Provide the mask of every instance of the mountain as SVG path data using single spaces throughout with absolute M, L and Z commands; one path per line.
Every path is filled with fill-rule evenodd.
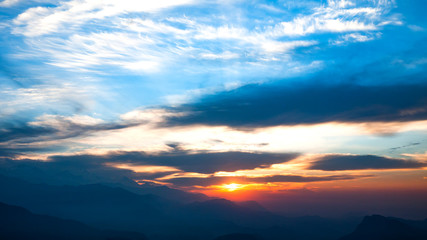
M 242 228 L 227 219 L 199 221 L 198 213 L 192 211 L 185 205 L 176 201 L 172 201 L 150 194 L 142 195 L 120 188 L 107 186 L 100 184 L 81 185 L 81 186 L 34 184 L 18 179 L 0 175 L 0 201 L 6 203 L 24 207 L 36 213 L 80 221 L 92 227 L 107 229 L 114 229 L 126 231 L 136 231 L 145 233 L 149 239 L 161 240 L 166 239 L 199 239 L 202 235 L 211 238 L 219 235 L 238 231 Z
M 67 170 L 68 165 L 65 163 L 56 162 L 22 161 L 17 161 L 0 158 L 0 175 L 24 180 L 36 184 L 43 184 L 61 186 L 75 186 L 96 184 L 100 184 L 116 188 L 120 188 L 142 195 L 152 194 L 161 197 L 165 199 L 182 203 L 188 203 L 196 201 L 200 201 L 209 200 L 210 198 L 204 194 L 187 192 L 170 188 L 166 186 L 147 182 L 140 184 L 125 176 L 118 176 L 105 174 L 105 171 L 87 171 L 83 168 L 74 169 L 73 171 Z
M 66 220 L 54 217 L 43 215 L 34 214 L 23 208 L 0 203 L 0 239 L 15 240 L 26 240 L 30 239 L 35 240 L 109 240 L 117 239 L 126 240 L 146 240 L 145 236 L 139 233 L 135 233 L 111 231 L 101 231 L 76 221 L 70 220 Z
M 187 213 L 187 217 L 191 213 L 191 219 L 202 225 L 217 225 L 222 222 L 224 225 L 227 220 L 229 224 L 235 224 L 234 228 L 228 229 L 228 233 L 233 233 L 248 234 L 261 239 L 270 240 L 281 240 L 285 239 L 290 240 L 325 240 L 336 239 L 350 232 L 357 224 L 361 218 L 341 219 L 328 219 L 312 216 L 290 218 L 275 214 L 268 211 L 256 202 L 234 202 L 224 199 L 214 199 L 201 202 L 196 202 L 186 205 L 181 209 Z M 227 233 L 222 235 L 229 236 Z
M 262 212 L 266 212 L 269 211 L 262 206 L 262 205 L 255 201 L 245 201 L 241 202 L 234 202 L 238 205 L 242 207 L 248 208 L 254 211 Z
M 127 188 L 126 189 L 133 192 L 141 194 L 152 194 L 164 198 L 164 199 L 176 201 L 182 203 L 189 203 L 197 201 L 205 201 L 211 199 L 211 198 L 203 194 L 199 193 L 192 193 L 170 188 L 166 186 L 161 186 L 153 184 L 145 183 L 137 187 Z
M 418 225 L 422 225 L 422 221 L 412 221 L 402 220 L 395 218 L 385 217 L 378 215 L 366 216 L 361 223 L 357 227 L 354 232 L 344 237 L 340 238 L 340 240 L 406 240 L 423 240 L 427 239 L 427 230 L 422 228 L 416 227 Z
M 255 203 L 249 204 L 246 203 L 242 204 L 237 203 L 224 199 L 213 199 L 207 201 L 199 202 L 195 202 L 187 205 L 183 208 L 185 211 L 193 213 L 193 217 L 200 220 L 198 221 L 215 220 L 227 220 L 234 223 L 238 223 L 240 226 L 260 228 L 279 225 L 283 224 L 285 218 L 267 211 L 260 206 L 255 207 Z
M 153 195 L 139 195 L 120 188 L 115 188 L 97 184 L 77 186 L 58 186 L 42 184 L 33 184 L 17 179 L 0 176 L 0 201 L 6 203 L 24 207 L 34 212 L 63 218 L 72 219 L 97 227 L 101 228 L 137 231 L 144 231 L 144 229 L 150 229 L 155 226 L 160 222 L 164 222 L 164 218 L 170 207 L 175 208 L 175 204 Z
M 67 185 L 34 184 L 18 179 L 0 175 L 0 201 L 9 204 L 17 205 L 28 209 L 34 213 L 79 221 L 91 227 L 102 229 L 111 229 L 123 231 L 134 231 L 144 233 L 150 240 L 213 239 L 219 236 L 235 233 L 255 235 L 265 240 L 307 240 L 316 239 L 321 240 L 336 239 L 350 232 L 356 226 L 358 222 L 333 220 L 316 217 L 289 218 L 269 212 L 256 202 L 234 202 L 224 199 L 211 199 L 188 203 L 173 201 L 171 197 L 176 193 L 163 187 L 161 191 L 165 196 L 170 193 L 169 199 L 152 194 L 141 194 L 118 187 L 95 184 L 73 186 Z
M 229 234 L 218 237 L 213 240 L 261 240 L 261 238 L 256 235 L 251 234 L 233 233 L 234 234 Z

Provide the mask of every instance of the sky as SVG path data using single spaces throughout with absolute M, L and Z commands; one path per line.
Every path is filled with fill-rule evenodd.
M 0 4 L 0 173 L 14 174 L 33 181 L 46 181 L 53 184 L 76 184 L 120 181 L 124 178 L 140 183 L 160 184 L 174 188 L 237 200 L 255 199 L 280 208 L 284 203 L 297 205 L 316 194 L 316 200 L 308 204 L 337 204 L 326 200 L 339 194 L 349 199 L 362 195 L 379 204 L 378 191 L 393 192 L 397 205 L 390 205 L 389 210 L 409 203 L 419 207 L 427 197 L 427 140 L 427 23 L 424 11 L 427 5 L 424 0 L 289 0 L 285 1 L 201 0 L 115 1 L 67 0 L 2 0 Z M 427 214 L 427 209 L 401 209 L 401 215 L 413 213 Z

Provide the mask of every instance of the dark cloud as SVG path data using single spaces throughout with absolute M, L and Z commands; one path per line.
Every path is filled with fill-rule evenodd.
M 167 118 L 167 125 L 189 125 L 194 124 L 223 125 L 235 127 L 256 127 L 281 125 L 311 124 L 335 121 L 342 122 L 379 122 L 423 120 L 427 118 L 427 85 L 405 85 L 369 86 L 342 84 L 337 85 L 315 84 L 300 84 L 299 86 L 261 85 L 249 85 L 233 90 L 206 96 L 193 103 L 186 104 L 170 109 L 171 111 L 182 112 L 187 115 Z
M 249 177 L 214 177 L 214 176 L 206 178 L 195 178 L 191 177 L 177 178 L 166 180 L 167 182 L 172 183 L 177 186 L 205 186 L 226 184 L 234 182 L 235 183 L 257 183 L 290 182 L 288 183 L 297 182 L 320 182 L 329 181 L 350 180 L 368 177 L 372 177 L 372 175 L 341 175 L 319 176 L 310 176 L 288 175 L 274 175 L 276 176 L 258 177 L 251 178 Z
M 69 147 L 66 143 L 62 143 L 59 141 L 54 144 L 48 142 L 52 141 L 90 135 L 96 132 L 113 130 L 125 128 L 141 124 L 139 123 L 106 123 L 91 125 L 77 124 L 62 117 L 58 117 L 55 126 L 45 125 L 37 125 L 21 120 L 12 120 L 0 122 L 0 157 L 6 157 L 15 158 L 30 153 L 40 153 L 66 151 Z
M 2 134 L 0 136 L 0 142 L 6 142 L 12 140 L 27 138 L 39 137 L 40 136 L 56 134 L 59 131 L 53 128 L 37 126 L 32 126 L 27 123 L 18 121 L 12 121 L 9 123 L 3 123 L 1 126 L 2 130 Z
M 298 154 L 290 153 L 286 154 L 260 153 L 234 152 L 204 153 L 191 153 L 180 151 L 177 152 L 165 153 L 154 155 L 141 152 L 113 152 L 102 156 L 88 155 L 62 156 L 51 157 L 51 159 L 55 161 L 72 161 L 73 159 L 102 162 L 121 163 L 125 163 L 137 165 L 148 165 L 171 166 L 187 172 L 212 173 L 219 171 L 233 171 L 245 169 L 252 169 L 258 167 L 269 166 L 272 164 L 286 162 L 293 159 L 298 156 Z
M 326 51 L 319 51 L 320 57 L 329 58 L 330 54 L 334 54 L 334 62 L 328 62 L 328 67 L 321 71 L 306 74 L 302 77 L 286 79 L 282 81 L 276 80 L 262 84 L 247 85 L 233 90 L 206 95 L 189 103 L 169 108 L 169 110 L 185 114 L 168 118 L 165 125 L 169 126 L 198 124 L 230 126 L 234 128 L 247 128 L 282 125 L 313 124 L 335 121 L 340 122 L 400 122 L 427 119 L 427 73 L 425 59 L 427 48 L 425 43 L 427 39 L 423 38 L 409 43 L 404 47 L 396 49 L 392 56 L 381 51 L 377 52 L 371 49 L 381 49 L 389 51 L 391 46 L 384 45 L 389 43 L 374 41 L 362 44 L 355 48 L 346 47 L 332 48 L 325 46 Z M 389 37 L 396 37 L 394 32 Z
M 27 160 L 15 160 L 6 158 L 0 159 L 0 175 L 20 178 L 34 183 L 59 184 L 57 185 L 68 184 L 74 185 L 98 183 L 122 182 L 125 177 L 131 178 L 131 172 L 126 170 L 118 169 L 114 169 L 110 167 L 95 163 L 82 161 L 66 162 L 45 161 Z
M 123 163 L 139 165 L 147 165 L 172 166 L 187 171 L 205 173 L 212 173 L 216 171 L 233 171 L 241 169 L 250 169 L 288 161 L 297 156 L 297 154 L 280 154 L 258 153 L 233 152 L 217 153 L 204 153 L 192 154 L 181 152 L 164 153 L 159 155 L 152 155 L 141 152 L 117 152 L 103 155 L 91 155 L 57 156 L 51 157 L 48 161 L 22 160 L 17 161 L 6 157 L 0 158 L 0 175 L 5 175 L 25 179 L 32 182 L 39 183 L 70 184 L 74 185 L 96 183 L 120 183 L 123 185 L 130 185 L 135 183 L 130 179 L 147 180 L 153 180 L 170 174 L 172 172 L 148 173 L 136 173 L 130 170 L 115 168 L 110 163 Z M 296 176 L 287 178 L 290 181 L 303 181 Z
M 76 137 L 82 135 L 87 135 L 99 131 L 104 131 L 120 129 L 134 126 L 141 123 L 104 123 L 93 125 L 78 124 L 66 119 L 63 117 L 58 117 L 55 119 L 59 126 L 39 125 L 32 124 L 21 120 L 16 120 L 12 119 L 7 122 L 0 123 L 0 127 L 2 132 L 0 136 L 0 143 L 5 142 L 12 141 L 16 143 L 34 143 L 39 141 L 56 140 Z
M 11 147 L 13 146 L 7 147 L 8 146 L 2 147 L 0 145 L 0 158 L 9 158 L 13 159 L 26 154 L 30 153 L 34 153 L 36 152 L 41 153 L 57 151 L 63 151 L 67 150 L 66 147 L 56 146 L 52 146 L 48 145 L 50 146 L 30 146 L 32 147 L 26 146 L 17 146 Z
M 276 176 L 272 176 L 257 178 L 253 178 L 255 179 L 248 178 L 250 183 L 251 182 L 304 182 L 313 182 L 326 181 L 345 180 L 349 180 L 367 177 L 372 177 L 372 175 L 342 175 L 320 176 L 314 176 L 310 177 L 308 176 L 286 175 L 274 175 Z
M 328 155 L 313 163 L 312 164 L 309 169 L 329 171 L 350 170 L 378 169 L 413 169 L 425 167 L 427 166 L 427 163 L 411 160 L 400 159 L 390 158 L 372 155 Z

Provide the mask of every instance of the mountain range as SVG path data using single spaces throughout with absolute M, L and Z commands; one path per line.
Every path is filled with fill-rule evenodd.
M 109 239 L 192 240 L 256 239 L 261 240 L 312 240 L 398 239 L 426 239 L 427 221 L 413 221 L 375 216 L 365 217 L 361 223 L 362 217 L 350 217 L 339 219 L 328 219 L 314 216 L 296 217 L 287 217 L 270 212 L 255 201 L 239 202 L 212 198 L 199 194 L 189 193 L 163 186 L 145 185 L 131 190 L 102 184 L 76 185 L 61 185 L 35 184 L 19 179 L 0 175 L 0 195 L 2 222 L 2 235 L 7 239 Z M 391 238 L 392 235 L 406 238 Z M 28 238 L 31 234 L 36 237 Z

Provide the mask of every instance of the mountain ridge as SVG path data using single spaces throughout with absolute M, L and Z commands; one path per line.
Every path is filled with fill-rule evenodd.
M 374 240 L 378 239 L 387 240 L 423 240 L 427 239 L 427 230 L 420 228 L 416 227 L 416 223 L 418 223 L 421 221 L 415 221 L 403 220 L 398 218 L 386 217 L 379 215 L 373 215 L 369 216 L 366 216 L 362 221 L 352 233 L 339 239 L 340 240 Z M 427 221 L 425 221 L 425 228 L 427 228 Z M 413 224 L 407 224 L 411 222 Z

